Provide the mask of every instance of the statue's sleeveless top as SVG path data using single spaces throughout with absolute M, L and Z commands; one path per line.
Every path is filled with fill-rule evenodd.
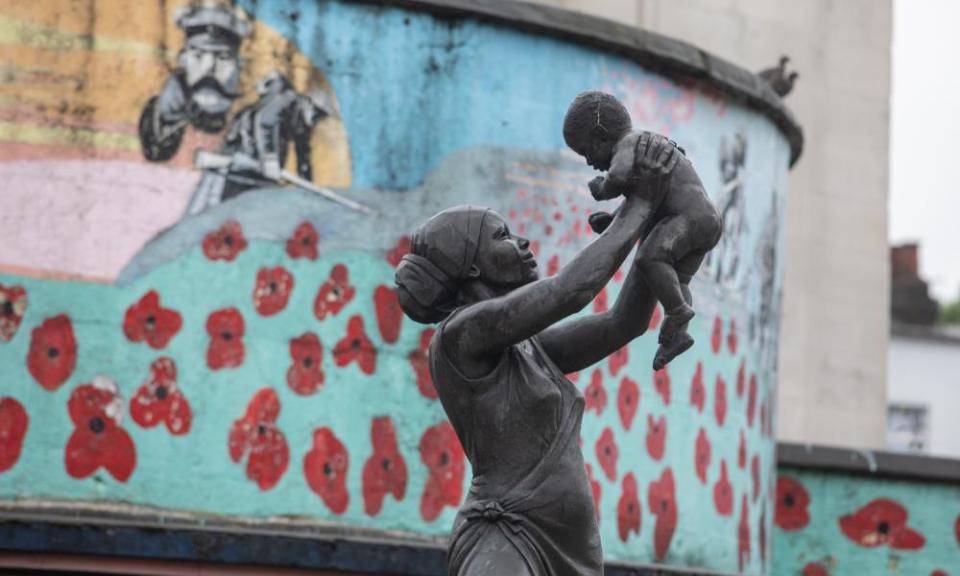
M 441 324 L 430 344 L 430 370 L 438 396 L 473 468 L 474 476 L 467 499 L 456 517 L 448 553 L 449 575 L 458 576 L 471 550 L 498 531 L 515 547 L 534 576 L 603 575 L 602 552 L 592 497 L 579 445 L 584 399 L 579 391 L 560 371 L 535 337 L 507 348 L 496 367 L 484 378 L 469 378 L 460 373 L 444 350 L 443 331 L 448 319 Z

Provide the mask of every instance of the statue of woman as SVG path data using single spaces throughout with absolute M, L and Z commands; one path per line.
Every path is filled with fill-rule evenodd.
M 411 251 L 397 267 L 396 280 L 402 309 L 416 322 L 440 324 L 429 346 L 430 369 L 439 398 L 472 466 L 474 477 L 466 500 L 456 518 L 447 553 L 450 576 L 501 575 L 603 575 L 603 565 L 600 540 L 591 493 L 579 444 L 584 397 L 563 374 L 587 368 L 645 332 L 656 301 L 633 265 L 614 305 L 609 311 L 558 323 L 586 307 L 614 274 L 638 240 L 651 206 L 630 194 L 607 229 L 553 277 L 538 279 L 537 264 L 527 239 L 513 235 L 502 217 L 491 210 L 469 206 L 451 208 L 432 217 L 413 234 Z M 658 166 L 650 166 L 650 175 L 657 176 Z

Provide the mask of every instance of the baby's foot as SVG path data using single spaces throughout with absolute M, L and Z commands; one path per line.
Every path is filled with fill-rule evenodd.
M 660 340 L 661 344 L 654 358 L 653 365 L 653 370 L 660 370 L 676 357 L 690 348 L 694 344 L 694 340 L 687 332 L 683 331 L 674 333 L 665 339 L 662 334 Z
M 669 338 L 674 334 L 684 330 L 686 326 L 695 314 L 694 310 L 688 305 L 684 304 L 673 310 L 667 312 L 667 316 L 662 325 L 660 331 L 659 342 L 665 345 L 665 339 Z
M 598 234 L 602 234 L 607 228 L 613 220 L 613 215 L 607 212 L 599 211 L 591 214 L 588 218 L 588 223 L 593 231 Z

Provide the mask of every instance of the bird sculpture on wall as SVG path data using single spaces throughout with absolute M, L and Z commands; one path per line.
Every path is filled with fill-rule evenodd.
M 796 71 L 791 72 L 787 74 L 786 67 L 789 60 L 788 56 L 784 55 L 780 58 L 778 66 L 760 71 L 757 75 L 767 82 L 776 93 L 782 98 L 791 92 L 798 75 Z

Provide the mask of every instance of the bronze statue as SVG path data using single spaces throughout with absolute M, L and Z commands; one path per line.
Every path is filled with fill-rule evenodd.
M 600 92 L 586 92 L 577 96 L 569 108 L 564 123 L 564 138 L 570 148 L 584 157 L 589 165 L 608 174 L 589 182 L 590 191 L 597 200 L 607 200 L 621 195 L 636 196 L 644 204 L 650 216 L 642 222 L 641 244 L 636 257 L 646 283 L 663 306 L 666 316 L 659 335 L 660 346 L 653 362 L 653 370 L 659 370 L 695 343 L 686 329 L 694 314 L 689 283 L 703 262 L 706 255 L 719 241 L 722 230 L 722 218 L 707 195 L 700 180 L 682 149 L 661 135 L 645 131 L 634 131 L 627 110 L 614 96 Z M 599 212 L 591 215 L 590 224 L 595 231 L 602 232 L 613 218 L 609 213 Z
M 591 185 L 598 195 L 611 194 L 621 173 L 629 184 L 615 188 L 626 197 L 615 213 L 607 216 L 603 232 L 553 277 L 539 278 L 537 263 L 526 239 L 513 234 L 499 213 L 469 205 L 448 209 L 430 218 L 411 238 L 411 251 L 397 266 L 396 279 L 401 307 L 410 318 L 421 323 L 441 323 L 430 344 L 430 368 L 438 396 L 474 470 L 470 491 L 455 520 L 448 552 L 448 569 L 451 576 L 502 575 L 603 575 L 602 551 L 591 492 L 578 442 L 585 398 L 564 375 L 598 362 L 645 332 L 658 298 L 646 279 L 651 273 L 668 277 L 656 287 L 676 291 L 679 302 L 688 309 L 689 291 L 666 257 L 679 257 L 691 275 L 710 244 L 687 228 L 701 225 L 696 212 L 680 214 L 679 206 L 700 207 L 689 199 L 699 182 L 673 141 L 647 134 L 631 135 L 629 121 L 593 106 L 595 125 L 577 124 L 577 102 L 597 103 L 587 94 L 571 106 L 568 142 L 575 143 L 594 167 L 613 170 L 603 186 Z M 560 322 L 586 307 L 615 273 L 637 242 L 646 235 L 649 246 L 633 263 L 614 306 L 608 311 Z M 629 154 L 613 152 L 620 142 L 630 142 Z M 673 192 L 682 196 L 674 202 L 662 199 Z M 719 227 L 719 217 L 712 210 L 710 224 Z M 671 308 L 678 331 L 682 327 L 676 310 Z M 685 246 L 678 256 L 674 246 Z

